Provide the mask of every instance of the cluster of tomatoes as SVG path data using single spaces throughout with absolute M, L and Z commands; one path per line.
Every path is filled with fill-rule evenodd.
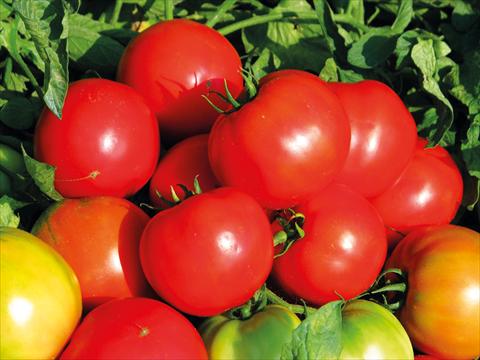
M 2 332 L 1 357 L 82 359 L 105 358 L 278 358 L 301 320 L 285 306 L 269 305 L 247 319 L 233 320 L 223 314 L 248 302 L 266 282 L 287 300 L 318 307 L 341 298 L 348 301 L 366 292 L 384 268 L 399 268 L 407 273 L 408 292 L 397 318 L 372 301 L 352 300 L 344 306 L 343 349 L 340 357 L 413 358 L 413 348 L 441 358 L 474 358 L 480 354 L 480 288 L 479 267 L 480 235 L 473 230 L 449 224 L 460 206 L 463 190 L 461 174 L 448 152 L 439 146 L 427 147 L 427 141 L 418 137 L 414 119 L 394 90 L 376 80 L 357 83 L 327 83 L 307 72 L 295 70 L 276 71 L 255 82 L 247 76 L 245 90 L 240 58 L 231 44 L 215 30 L 185 19 L 162 22 L 141 33 L 129 44 L 121 60 L 116 81 L 101 79 L 78 80 L 70 85 L 60 121 L 46 108 L 37 123 L 34 145 L 35 159 L 56 166 L 55 187 L 66 199 L 52 205 L 39 217 L 30 234 L 16 229 L 2 229 Z M 151 219 L 141 208 L 127 198 L 146 190 L 155 213 Z M 5 263 L 15 264 L 13 273 L 3 276 Z

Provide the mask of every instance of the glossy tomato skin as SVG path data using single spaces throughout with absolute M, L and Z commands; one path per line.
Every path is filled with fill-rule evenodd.
M 8 227 L 0 227 L 0 322 L 1 326 L 0 341 L 0 359 L 53 359 L 58 355 L 73 332 L 80 318 L 82 310 L 81 294 L 79 284 L 74 272 L 64 259 L 49 246 L 36 237 L 24 231 Z
M 294 243 L 285 254 L 275 259 L 272 274 L 273 279 L 286 293 L 295 298 L 301 298 L 312 304 L 321 305 L 339 298 L 349 299 L 358 295 L 369 288 L 381 270 L 386 257 L 387 242 L 383 223 L 377 212 L 365 198 L 345 185 L 331 184 L 309 201 L 294 209 L 306 216 L 303 226 L 305 236 Z
M 347 156 L 350 138 L 350 128 L 344 111 L 338 99 L 319 78 L 306 72 L 287 70 L 273 73 L 262 80 L 256 97 L 234 112 L 220 115 L 211 131 L 209 141 L 209 158 L 214 174 L 223 185 L 235 187 L 252 195 L 264 207 L 274 209 L 291 207 L 305 200 L 331 182 L 340 170 Z
M 424 139 L 418 138 L 416 149 L 413 157 L 402 174 L 392 186 L 380 195 L 370 200 L 379 212 L 386 226 L 402 233 L 407 234 L 418 226 L 447 224 L 453 219 L 461 203 L 463 192 L 463 182 L 460 172 L 449 154 L 445 149 L 438 145 L 432 148 L 425 148 L 427 143 Z M 395 237 L 390 237 L 391 241 L 395 241 Z
M 262 310 L 256 313 L 251 317 L 245 320 L 231 319 L 225 315 L 220 315 L 209 318 L 200 325 L 199 331 L 206 346 L 210 360 L 218 359 L 220 360 L 229 359 L 279 359 L 284 345 L 290 338 L 292 333 L 301 321 L 295 314 L 285 307 L 278 305 L 268 305 Z
M 88 314 L 75 332 L 69 345 L 62 354 L 61 359 L 173 359 L 207 359 L 207 354 L 201 338 L 197 331 L 185 317 L 169 306 L 159 301 L 146 298 L 127 298 L 114 300 L 97 307 Z
M 208 134 L 203 134 L 188 138 L 178 143 L 173 147 L 161 158 L 149 185 L 150 201 L 156 206 L 161 208 L 166 207 L 166 203 L 158 196 L 157 192 L 166 200 L 173 201 L 170 186 L 174 187 L 176 193 L 180 199 L 184 199 L 184 192 L 178 184 L 184 184 L 188 189 L 193 190 L 194 177 L 198 176 L 198 181 L 202 191 L 205 192 L 217 187 L 218 182 L 212 172 L 208 158 Z
M 158 126 L 154 114 L 140 95 L 133 89 L 123 84 L 103 79 L 86 79 L 70 83 L 60 121 L 47 107 L 42 112 L 35 130 L 34 153 L 37 160 L 56 166 L 55 188 L 64 196 L 70 198 L 106 195 L 121 197 L 132 195 L 145 185 L 153 173 L 158 160 L 160 143 Z
M 198 316 L 213 316 L 246 302 L 265 281 L 271 269 L 273 258 L 273 240 L 268 219 L 263 209 L 250 196 L 232 188 L 220 188 L 187 199 L 177 206 L 160 212 L 149 222 L 142 236 L 140 247 L 141 262 L 147 279 L 159 296 L 181 311 Z
M 67 199 L 52 206 L 45 211 L 37 221 L 31 232 L 48 243 L 63 256 L 72 267 L 78 276 L 82 292 L 84 307 L 89 310 L 102 303 L 116 298 L 149 295 L 151 291 L 141 269 L 138 247 L 143 230 L 149 220 L 148 216 L 134 204 L 124 199 L 111 197 L 96 197 L 80 199 Z
M 394 183 L 406 167 L 414 152 L 417 136 L 416 124 L 412 116 L 398 95 L 384 83 L 373 80 L 366 80 L 356 83 L 343 83 L 337 82 L 327 83 L 328 87 L 338 96 L 345 110 L 351 126 L 351 137 L 350 148 L 346 163 L 336 178 L 337 182 L 346 184 L 359 192 L 367 198 L 379 195 Z
M 226 80 L 230 91 L 234 97 L 238 96 L 243 88 L 240 57 L 228 40 L 215 30 L 202 24 L 183 19 L 175 19 L 158 23 L 145 30 L 131 41 L 120 60 L 117 76 L 118 81 L 126 83 L 139 91 L 148 100 L 158 119 L 162 133 L 162 141 L 171 144 L 189 136 L 208 132 L 218 114 L 201 95 L 207 95 L 216 105 L 225 108 L 227 104 L 214 94 L 208 95 L 209 91 L 215 91 L 225 94 L 224 79 Z
M 409 338 L 405 330 L 395 316 L 382 306 L 370 301 L 360 300 L 356 300 L 347 303 L 342 312 L 342 342 L 343 348 L 341 353 L 339 359 L 388 359 L 392 360 L 403 359 L 407 360 L 414 358 L 413 348 Z
M 448 224 L 420 228 L 413 231 L 398 244 L 387 263 L 387 267 L 395 267 L 404 270 L 407 275 L 408 288 L 404 305 L 400 309 L 397 314 L 416 348 L 422 352 L 441 358 L 452 359 L 471 359 L 480 356 L 480 299 L 479 295 L 480 283 L 480 234 L 468 228 Z

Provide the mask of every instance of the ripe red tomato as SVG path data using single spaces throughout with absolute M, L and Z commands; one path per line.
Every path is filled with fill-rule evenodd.
M 218 114 L 202 97 L 212 90 L 225 94 L 224 79 L 226 79 L 230 91 L 234 97 L 239 95 L 243 87 L 240 58 L 234 47 L 218 32 L 202 24 L 183 19 L 176 19 L 162 22 L 152 26 L 133 39 L 126 49 L 119 63 L 117 79 L 135 88 L 148 100 L 158 119 L 162 133 L 162 140 L 172 143 L 192 135 L 208 132 Z M 226 108 L 226 104 L 215 94 L 208 97 L 221 108 Z
M 82 199 L 67 199 L 53 205 L 44 212 L 34 225 L 32 233 L 48 243 L 63 256 L 72 267 L 79 279 L 84 305 L 87 310 L 107 301 L 116 298 L 147 295 L 152 293 L 143 274 L 140 263 L 138 248 L 142 232 L 149 219 L 145 213 L 132 203 L 124 199 L 111 197 L 95 197 Z
M 345 110 L 351 125 L 351 135 L 350 150 L 344 167 L 336 178 L 337 182 L 343 183 L 358 191 L 366 197 L 372 197 L 380 194 L 395 182 L 402 172 L 413 155 L 417 136 L 416 125 L 412 116 L 398 95 L 386 85 L 378 81 L 366 80 L 356 83 L 327 83 L 328 87 L 338 96 Z
M 425 139 L 419 139 L 413 157 L 402 174 L 394 184 L 384 192 L 370 201 L 380 213 L 386 226 L 402 233 L 407 234 L 416 227 L 423 225 L 436 225 L 449 223 L 454 217 L 460 205 L 463 193 L 463 182 L 460 172 L 448 152 L 439 145 L 432 148 L 425 148 L 426 143 Z M 396 240 L 393 231 L 389 237 L 390 243 Z
M 132 195 L 145 185 L 155 170 L 159 154 L 159 135 L 158 124 L 153 113 L 140 95 L 126 85 L 103 79 L 86 79 L 72 83 L 68 89 L 61 121 L 47 108 L 42 112 L 35 131 L 35 158 L 57 167 L 55 178 L 55 187 L 65 197 L 80 197 L 104 195 L 123 197 Z
M 159 212 L 148 224 L 142 236 L 140 247 L 140 258 L 147 279 L 157 293 L 166 301 L 183 312 L 199 316 L 213 316 L 246 302 L 265 281 L 271 269 L 273 258 L 273 241 L 268 219 L 263 209 L 250 196 L 232 188 L 220 188 L 187 199 L 175 207 Z
M 362 196 L 344 185 L 338 184 L 331 184 L 320 193 L 295 209 L 305 216 L 303 228 L 305 232 L 304 238 L 297 240 L 285 254 L 275 259 L 272 274 L 274 281 L 287 293 L 295 298 L 301 298 L 315 305 L 321 305 L 330 301 L 339 299 L 339 295 L 346 299 L 354 297 L 366 290 L 374 281 L 381 270 L 385 260 L 387 246 L 384 226 L 375 208 Z
M 210 166 L 208 158 L 208 134 L 204 134 L 191 137 L 180 142 L 170 149 L 160 161 L 150 182 L 150 200 L 156 206 L 161 207 L 165 207 L 166 203 L 158 196 L 157 192 L 167 200 L 172 201 L 170 185 L 174 187 L 176 193 L 180 199 L 184 199 L 184 191 L 176 184 L 183 184 L 192 190 L 195 177 L 198 175 L 198 181 L 202 191 L 207 191 L 216 187 L 217 183 Z
M 255 197 L 264 207 L 274 209 L 291 207 L 305 200 L 331 182 L 340 170 L 347 156 L 350 138 L 350 128 L 344 111 L 338 99 L 319 78 L 309 73 L 298 71 L 280 71 L 271 74 L 262 80 L 257 96 L 251 101 L 232 113 L 220 115 L 211 131 L 209 141 L 209 158 L 214 174 L 222 184 L 238 188 Z
M 63 353 L 60 359 L 179 359 L 207 359 L 207 352 L 199 334 L 192 324 L 182 315 L 167 305 L 156 300 L 144 298 L 128 298 L 114 300 L 104 304 L 91 311 L 85 318 L 73 335 L 70 343 Z
M 387 263 L 387 267 L 399 268 L 406 271 L 408 286 L 405 302 L 397 314 L 410 337 L 416 349 L 442 359 L 472 359 L 478 357 L 480 352 L 480 234 L 468 228 L 448 224 L 420 228 L 413 231 L 398 244 Z

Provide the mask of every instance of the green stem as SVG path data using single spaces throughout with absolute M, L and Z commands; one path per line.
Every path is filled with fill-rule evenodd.
M 214 27 L 220 19 L 223 14 L 235 5 L 236 0 L 225 0 L 218 8 L 214 15 L 206 22 L 206 25 L 210 27 Z
M 123 0 L 116 0 L 115 3 L 115 5 L 112 16 L 110 20 L 110 24 L 114 24 L 113 25 L 117 24 L 120 14 L 123 4 Z
M 174 14 L 174 7 L 173 0 L 164 0 L 165 12 L 165 20 L 172 20 L 174 17 L 173 12 Z
M 266 294 L 268 302 L 282 306 L 297 314 L 305 314 L 305 309 L 307 312 L 306 316 L 307 315 L 314 313 L 317 309 L 312 307 L 307 306 L 290 304 L 282 298 L 269 289 L 267 287 L 266 292 Z

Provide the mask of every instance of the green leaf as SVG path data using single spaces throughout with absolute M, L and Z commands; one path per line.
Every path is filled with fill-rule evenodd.
M 253 64 L 252 68 L 256 77 L 259 78 L 267 73 L 277 69 L 292 68 L 306 70 L 310 70 L 319 73 L 330 54 L 326 41 L 322 34 L 321 26 L 317 22 L 315 18 L 308 21 L 272 21 L 267 24 L 247 28 L 242 31 L 242 39 L 247 53 L 258 51 L 258 60 Z M 271 11 L 274 13 L 289 11 L 287 12 L 297 13 L 303 11 L 311 11 L 312 9 L 306 0 L 285 0 L 278 3 L 280 4 Z
M 467 1 L 463 0 L 456 0 L 452 15 L 452 24 L 457 31 L 464 32 L 470 29 L 480 17 L 480 2 L 476 0 L 471 0 Z
M 314 5 L 315 9 L 322 32 L 331 55 L 335 54 L 339 59 L 344 59 L 346 56 L 346 49 L 344 41 L 342 37 L 339 32 L 339 28 L 333 19 L 333 13 L 327 1 L 321 0 L 313 0 Z
M 368 69 L 375 67 L 383 63 L 394 51 L 397 39 L 397 34 L 388 28 L 384 27 L 382 28 L 375 28 L 360 37 L 360 39 L 352 45 L 347 54 L 347 59 L 350 64 L 359 68 Z
M 20 209 L 30 204 L 30 203 L 22 201 L 17 200 L 7 195 L 2 195 L 4 196 L 0 197 L 0 204 L 8 203 L 10 206 L 13 211 Z
M 93 20 L 89 17 L 78 14 L 74 14 L 69 17 L 69 32 L 68 45 L 69 55 L 76 67 L 82 70 L 93 70 L 107 77 L 115 75 L 116 68 L 124 50 L 124 46 L 120 43 L 109 36 L 103 35 L 95 30 L 101 29 L 103 26 L 98 26 L 97 21 Z
M 37 120 L 41 105 L 38 102 L 32 101 L 22 96 L 9 96 L 5 104 L 0 108 L 0 122 L 11 128 L 19 130 L 26 130 L 32 128 L 36 120 Z M 0 99 L 2 99 L 2 93 L 0 93 Z
M 462 141 L 461 146 L 462 156 L 467 168 L 469 174 L 476 178 L 477 187 L 476 198 L 469 200 L 467 205 L 470 210 L 472 210 L 474 206 L 478 201 L 478 197 L 480 192 L 480 180 L 479 182 L 480 176 L 480 113 L 474 117 L 473 121 L 467 131 L 466 139 Z
M 0 226 L 12 227 L 17 228 L 20 223 L 20 219 L 14 212 L 14 211 L 8 201 L 3 202 L 3 197 L 1 198 L 0 199 Z
M 326 81 L 330 82 L 331 81 L 338 81 L 337 66 L 333 58 L 328 58 L 325 62 L 325 64 L 323 68 L 320 72 L 319 77 Z
M 401 0 L 397 15 L 395 20 L 391 27 L 392 31 L 398 34 L 402 33 L 407 27 L 411 21 L 414 15 L 413 6 L 413 0 Z
M 344 301 L 333 301 L 321 307 L 314 313 L 310 315 L 295 329 L 289 342 L 284 345 L 281 356 L 281 360 L 294 359 L 302 360 L 305 359 L 338 359 L 342 349 L 342 341 L 341 337 L 342 325 L 342 316 L 341 314 Z
M 48 107 L 57 117 L 61 118 L 61 113 L 68 86 L 68 64 L 67 43 L 68 25 L 64 5 L 62 0 L 16 0 L 13 7 L 22 20 L 29 35 L 30 35 L 41 58 L 45 64 L 45 68 L 43 86 L 43 99 Z
M 438 105 L 435 110 L 438 112 L 438 120 L 435 125 L 435 127 L 428 135 L 431 145 L 439 144 L 443 137 L 450 128 L 453 122 L 453 109 L 451 103 L 445 96 L 440 88 L 439 84 L 435 78 L 437 66 L 437 61 L 432 39 L 427 40 L 421 40 L 412 48 L 411 55 L 412 60 L 421 72 L 422 76 L 422 86 L 425 91 L 431 95 L 432 95 Z
M 22 146 L 23 157 L 27 171 L 30 175 L 37 186 L 43 193 L 55 201 L 59 201 L 63 199 L 63 196 L 57 192 L 54 186 L 55 172 L 55 167 L 45 163 L 40 162 L 34 159 L 28 155 Z

